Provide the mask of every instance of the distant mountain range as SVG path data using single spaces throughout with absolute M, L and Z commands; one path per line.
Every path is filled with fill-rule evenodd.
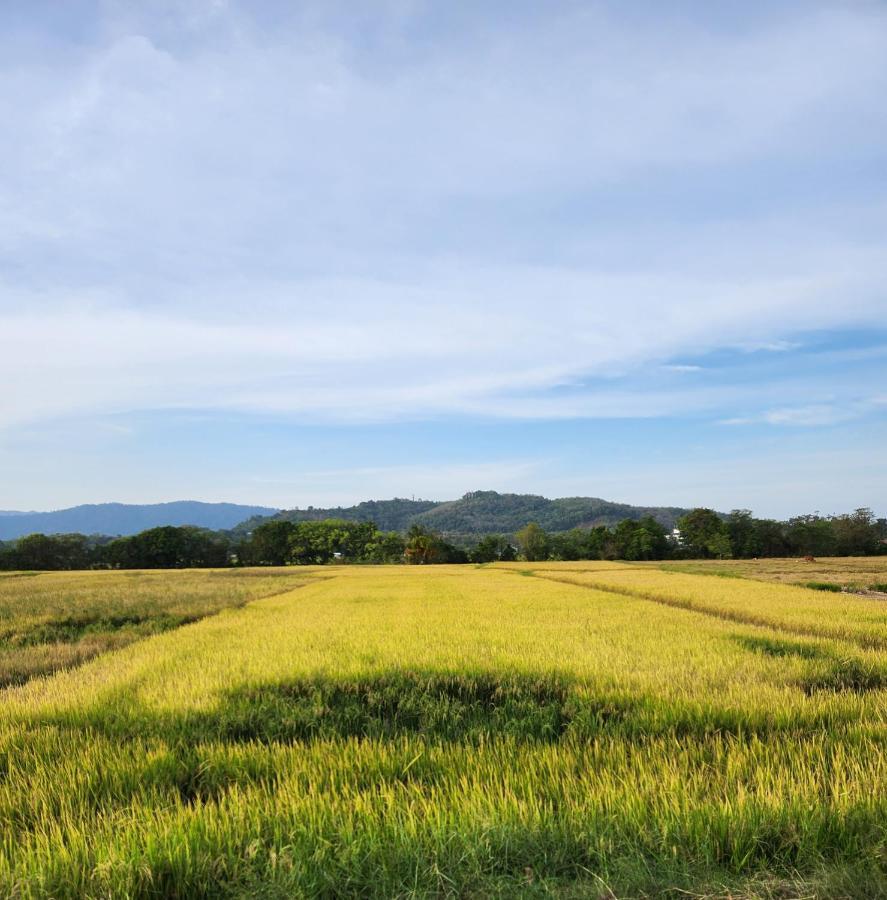
M 624 519 L 637 519 L 649 515 L 670 529 L 687 510 L 682 508 L 636 506 L 587 497 L 553 499 L 527 494 L 501 494 L 494 491 L 473 491 L 454 501 L 396 499 L 367 501 L 348 507 L 314 508 L 280 511 L 270 507 L 188 501 L 143 505 L 113 503 L 86 505 L 50 512 L 0 511 L 0 540 L 9 540 L 36 532 L 50 534 L 79 532 L 84 534 L 129 535 L 153 527 L 190 525 L 245 534 L 264 522 L 280 519 L 296 522 L 337 518 L 352 521 L 373 521 L 382 531 L 406 531 L 412 524 L 419 524 L 454 538 L 493 533 L 512 534 L 532 520 L 550 532 L 563 531 L 579 526 L 613 525 Z
M 278 510 L 268 507 L 221 503 L 206 503 L 194 501 L 178 501 L 168 503 L 141 505 L 114 503 L 83 505 L 51 512 L 22 512 L 6 511 L 0 512 L 0 540 L 8 540 L 38 532 L 47 534 L 74 533 L 112 535 L 130 535 L 149 528 L 165 525 L 192 525 L 216 530 L 230 529 L 250 517 L 274 515 Z
M 581 497 L 553 499 L 527 494 L 501 494 L 494 491 L 473 491 L 458 500 L 444 502 L 400 499 L 365 502 L 349 507 L 295 509 L 281 512 L 271 517 L 255 517 L 238 526 L 237 532 L 248 532 L 263 522 L 272 519 L 283 519 L 294 522 L 338 518 L 353 521 L 373 521 L 383 530 L 404 531 L 414 524 L 423 525 L 451 537 L 468 536 L 490 533 L 512 534 L 532 520 L 548 531 L 563 531 L 579 526 L 613 525 L 625 519 L 637 519 L 650 515 L 666 527 L 672 528 L 678 518 L 689 510 L 676 507 L 648 507 L 617 503 L 597 498 Z

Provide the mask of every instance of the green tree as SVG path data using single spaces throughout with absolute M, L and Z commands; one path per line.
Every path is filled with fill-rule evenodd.
M 500 561 L 508 561 L 514 559 L 516 555 L 515 549 L 506 537 L 496 534 L 491 534 L 483 537 L 469 553 L 469 559 L 476 563 L 484 563 Z
M 787 554 L 803 556 L 826 556 L 834 554 L 836 548 L 835 535 L 832 523 L 829 519 L 815 513 L 811 515 L 802 515 L 788 520 L 784 529 Z M 770 555 L 770 553 L 763 553 L 760 555 Z
M 680 531 L 683 545 L 690 554 L 703 557 L 730 558 L 731 548 L 726 522 L 714 511 L 707 508 L 695 508 L 678 520 L 677 526 Z
M 222 567 L 228 564 L 229 545 L 226 538 L 218 533 L 194 527 L 161 526 L 141 532 L 133 536 L 117 539 L 109 543 L 102 552 L 102 556 L 109 564 L 121 568 L 169 568 Z
M 405 546 L 404 557 L 407 562 L 413 564 L 454 563 L 463 563 L 468 562 L 468 554 L 463 550 L 447 542 L 436 533 L 420 525 L 413 525 L 409 529 Z
M 389 532 L 375 531 L 370 541 L 365 545 L 361 560 L 366 562 L 387 564 L 404 562 L 405 541 L 402 535 L 396 532 Z
M 853 513 L 832 517 L 831 522 L 834 538 L 836 555 L 869 555 L 879 552 L 879 527 L 871 509 L 867 508 L 858 508 Z
M 273 565 L 280 566 L 284 565 L 289 561 L 291 552 L 290 539 L 295 529 L 293 523 L 282 520 L 273 520 L 256 527 L 243 551 L 245 558 L 253 565 Z
M 750 510 L 744 509 L 733 509 L 727 519 L 726 525 L 733 557 L 738 558 L 751 558 L 759 555 L 755 542 L 755 521 Z
M 662 559 L 667 555 L 669 547 L 666 529 L 651 517 L 647 516 L 639 520 L 624 520 L 618 524 L 613 533 L 613 547 L 618 558 L 636 561 Z
M 530 522 L 516 533 L 515 538 L 522 557 L 528 561 L 537 561 L 547 559 L 549 554 L 549 538 L 546 532 L 535 522 Z
M 16 568 L 31 570 L 55 570 L 63 568 L 61 549 L 59 543 L 54 537 L 39 533 L 35 533 L 18 539 L 15 549 Z
M 786 528 L 784 523 L 768 519 L 753 519 L 754 526 L 753 532 L 746 547 L 746 553 L 748 557 L 780 557 L 790 555 L 789 546 L 786 535 Z

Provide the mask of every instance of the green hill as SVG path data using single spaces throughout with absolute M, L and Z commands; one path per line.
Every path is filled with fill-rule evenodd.
M 372 521 L 381 529 L 387 531 L 405 531 L 420 515 L 441 505 L 438 501 L 395 499 L 380 501 L 365 501 L 350 507 L 314 508 L 286 510 L 272 516 L 255 516 L 242 523 L 234 530 L 239 533 L 249 532 L 258 525 L 274 519 L 281 519 L 294 522 L 309 521 L 321 521 L 330 518 L 361 522 Z
M 349 507 L 295 509 L 282 512 L 273 517 L 295 522 L 336 518 L 352 521 L 374 521 L 382 530 L 404 531 L 414 524 L 420 524 L 452 537 L 467 537 L 490 533 L 512 534 L 532 520 L 548 531 L 564 531 L 579 526 L 613 525 L 624 519 L 638 519 L 649 514 L 669 529 L 687 509 L 673 507 L 646 507 L 612 502 L 597 498 L 578 497 L 553 499 L 527 494 L 503 494 L 493 491 L 473 491 L 456 500 L 443 502 L 397 498 L 384 501 L 368 501 Z M 250 531 L 270 517 L 254 517 L 238 527 L 239 532 Z
M 461 499 L 440 504 L 434 508 L 417 516 L 416 521 L 441 532 L 475 534 L 495 532 L 513 533 L 532 520 L 548 531 L 564 531 L 579 526 L 613 525 L 625 519 L 638 519 L 649 514 L 670 529 L 678 518 L 688 510 L 671 507 L 641 507 L 607 501 L 602 499 L 581 497 L 550 499 L 541 496 L 521 494 L 502 494 L 492 491 L 475 491 L 464 495 Z

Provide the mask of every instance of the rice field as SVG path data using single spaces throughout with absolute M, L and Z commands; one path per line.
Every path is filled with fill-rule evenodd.
M 205 610 L 216 585 L 238 601 L 219 604 L 197 621 L 135 640 L 80 665 L 4 689 L 0 701 L 0 895 L 14 897 L 887 897 L 887 605 L 872 598 L 612 563 L 521 563 L 484 566 L 329 567 L 322 570 L 247 571 L 212 575 L 193 589 L 195 605 Z M 118 588 L 117 573 L 59 575 L 55 591 L 88 604 L 91 578 L 106 601 L 160 592 L 181 573 L 140 573 Z M 42 575 L 0 580 L 2 619 L 60 615 Z
M 887 594 L 887 555 L 867 557 L 850 557 L 818 558 L 808 561 L 802 558 L 792 558 L 784 559 L 772 558 L 732 560 L 691 560 L 676 562 L 661 562 L 654 564 L 666 571 L 739 577 L 804 586 L 809 585 L 832 585 L 849 591 L 873 591 Z
M 0 573 L 0 688 L 75 665 L 149 635 L 180 627 L 226 608 L 240 606 L 252 600 L 291 589 L 311 577 L 311 570 L 266 569 L 258 570 L 201 570 L 160 572 L 116 571 L 86 572 Z

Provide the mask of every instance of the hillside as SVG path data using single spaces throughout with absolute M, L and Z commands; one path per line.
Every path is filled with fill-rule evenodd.
M 79 532 L 85 534 L 130 535 L 146 529 L 163 525 L 190 525 L 245 534 L 263 522 L 278 518 L 294 521 L 316 521 L 333 518 L 355 521 L 374 521 L 382 530 L 404 532 L 413 524 L 419 524 L 454 538 L 467 538 L 488 533 L 513 533 L 532 520 L 550 532 L 564 531 L 577 526 L 613 525 L 624 519 L 637 519 L 650 514 L 669 529 L 686 510 L 673 507 L 645 507 L 581 497 L 553 499 L 527 494 L 501 494 L 494 491 L 474 491 L 455 501 L 414 500 L 401 498 L 367 501 L 348 507 L 294 509 L 281 512 L 272 508 L 234 504 L 187 501 L 145 505 L 112 503 L 80 506 L 51 512 L 27 512 L 3 511 L 0 515 L 0 540 L 10 540 L 36 532 L 51 534 Z
M 37 532 L 48 534 L 69 533 L 115 535 L 130 535 L 149 528 L 165 525 L 191 525 L 213 529 L 230 529 L 250 516 L 275 514 L 273 508 L 226 503 L 206 503 L 194 501 L 177 501 L 163 504 L 134 505 L 115 503 L 83 505 L 51 512 L 4 512 L 0 517 L 0 540 L 8 540 Z
M 637 519 L 650 515 L 669 528 L 673 527 L 676 520 L 688 510 L 672 507 L 644 507 L 607 501 L 599 498 L 580 497 L 551 499 L 536 495 L 502 494 L 492 491 L 477 491 L 466 494 L 459 500 L 443 503 L 417 517 L 416 521 L 441 532 L 470 534 L 495 532 L 512 533 L 532 520 L 548 531 L 562 531 L 579 526 L 614 525 L 625 519 Z
M 283 511 L 271 517 L 261 515 L 253 517 L 241 523 L 235 530 L 239 533 L 248 532 L 270 518 L 282 519 L 293 522 L 310 521 L 320 521 L 333 518 L 359 522 L 372 521 L 381 529 L 387 531 L 404 531 L 424 513 L 431 511 L 442 505 L 439 501 L 417 500 L 395 498 L 390 500 L 376 501 L 365 501 L 350 507 L 317 508 L 313 507 Z
M 637 519 L 650 515 L 667 527 L 672 528 L 676 520 L 688 510 L 682 508 L 636 506 L 587 497 L 551 499 L 536 495 L 503 494 L 493 491 L 473 491 L 458 500 L 442 502 L 399 499 L 366 502 L 350 507 L 296 509 L 282 512 L 275 517 L 295 522 L 339 518 L 351 521 L 373 521 L 384 530 L 404 531 L 414 524 L 419 524 L 451 536 L 469 536 L 490 533 L 513 533 L 533 520 L 548 531 L 564 531 L 579 526 L 613 525 L 624 519 Z M 257 517 L 242 524 L 237 531 L 248 531 L 267 519 Z

